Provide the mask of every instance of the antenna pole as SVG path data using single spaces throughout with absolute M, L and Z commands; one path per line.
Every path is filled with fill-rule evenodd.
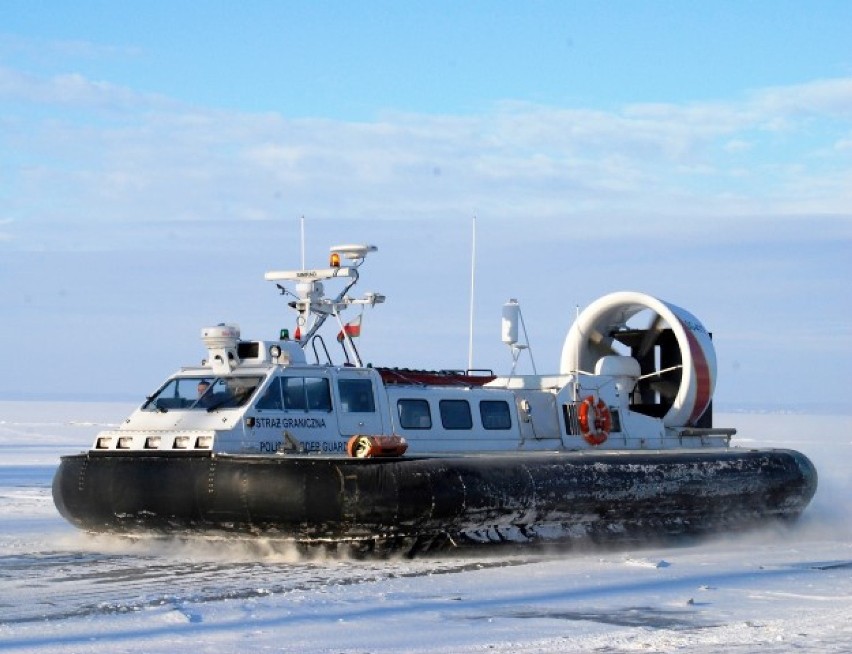
M 580 340 L 578 337 L 577 342 L 578 342 L 576 356 L 576 367 L 574 373 L 575 380 L 574 381 L 574 401 L 579 402 L 579 392 L 580 358 Z M 575 304 L 575 325 L 577 325 L 578 333 L 580 329 L 579 321 L 580 311 L 579 304 Z
M 301 266 L 302 270 L 306 270 L 305 247 L 305 219 L 303 214 L 300 220 L 301 244 Z
M 471 275 L 470 305 L 469 326 L 469 343 L 468 366 L 468 370 L 473 370 L 473 349 L 474 327 L 474 307 L 475 285 L 476 244 L 476 216 L 472 216 L 472 232 Z

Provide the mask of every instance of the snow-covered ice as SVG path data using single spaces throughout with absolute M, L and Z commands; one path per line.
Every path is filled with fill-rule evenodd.
M 797 525 L 791 528 L 774 527 L 677 546 L 611 549 L 576 548 L 562 551 L 484 550 L 414 559 L 356 560 L 300 556 L 270 542 L 138 540 L 85 536 L 66 524 L 53 508 L 49 487 L 59 456 L 86 448 L 97 430 L 119 423 L 132 407 L 124 404 L 0 402 L 0 651 L 27 652 L 214 652 L 245 651 L 268 652 L 666 652 L 684 650 L 699 652 L 851 652 L 852 646 L 852 417 L 785 414 L 717 414 L 716 424 L 738 427 L 737 445 L 760 447 L 790 447 L 805 452 L 816 464 L 821 479 L 816 498 Z

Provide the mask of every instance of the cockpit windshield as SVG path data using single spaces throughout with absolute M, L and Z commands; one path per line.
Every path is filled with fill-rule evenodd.
M 213 411 L 220 408 L 236 408 L 245 404 L 263 380 L 261 376 L 218 377 L 214 376 L 182 376 L 170 379 L 163 387 L 148 399 L 142 407 L 144 410 L 165 412 L 176 409 L 185 410 L 202 410 Z

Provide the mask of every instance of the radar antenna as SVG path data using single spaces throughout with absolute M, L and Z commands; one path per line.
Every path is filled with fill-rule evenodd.
M 329 316 L 334 316 L 340 326 L 343 346 L 348 360 L 350 356 L 357 367 L 363 365 L 359 354 L 352 341 L 352 336 L 340 317 L 341 312 L 353 305 L 374 306 L 385 301 L 385 296 L 378 293 L 366 293 L 364 297 L 356 299 L 349 296 L 348 292 L 359 280 L 358 270 L 369 253 L 377 251 L 377 247 L 373 245 L 343 244 L 331 247 L 329 267 L 320 269 L 305 269 L 294 271 L 271 271 L 264 274 L 266 281 L 283 282 L 295 282 L 295 293 L 277 283 L 282 294 L 292 295 L 297 299 L 287 304 L 297 312 L 297 324 L 294 338 L 303 349 L 322 326 Z M 333 299 L 326 297 L 323 282 L 342 278 L 349 281 Z M 341 266 L 341 258 L 348 259 L 351 265 Z

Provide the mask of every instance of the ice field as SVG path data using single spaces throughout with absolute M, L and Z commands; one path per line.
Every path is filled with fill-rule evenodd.
M 852 646 L 852 417 L 787 414 L 717 414 L 715 424 L 738 428 L 735 445 L 750 447 L 791 447 L 812 458 L 821 476 L 816 498 L 793 529 L 779 526 L 692 543 L 613 549 L 584 545 L 558 550 L 492 548 L 413 559 L 357 560 L 325 555 L 302 556 L 282 545 L 264 541 L 170 540 L 133 541 L 84 535 L 65 523 L 52 506 L 50 484 L 59 455 L 85 450 L 98 430 L 119 423 L 132 407 L 127 404 L 0 402 L 0 652 L 229 652 L 666 652 L 682 650 L 701 652 L 845 652 Z

